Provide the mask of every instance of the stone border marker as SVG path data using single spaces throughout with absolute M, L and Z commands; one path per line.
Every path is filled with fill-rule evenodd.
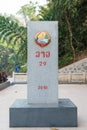
M 17 99 L 10 108 L 9 110 L 10 122 L 10 127 L 76 127 L 77 125 L 77 107 L 68 99 L 58 99 L 58 42 L 57 44 L 58 38 L 58 26 L 57 22 L 51 21 L 48 22 L 46 21 L 42 22 L 29 22 L 28 27 L 28 65 L 27 63 L 28 69 L 28 89 L 27 94 L 28 92 L 28 98 L 26 99 Z

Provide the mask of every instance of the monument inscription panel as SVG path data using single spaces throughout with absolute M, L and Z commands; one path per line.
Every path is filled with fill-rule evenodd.
M 58 104 L 58 23 L 56 22 L 47 22 L 43 21 L 45 22 L 29 22 L 28 25 L 28 103 L 54 103 Z

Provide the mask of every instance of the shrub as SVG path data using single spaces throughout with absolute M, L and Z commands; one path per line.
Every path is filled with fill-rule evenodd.
M 0 72 L 0 83 L 6 82 L 7 80 L 7 76 L 6 72 L 2 71 L 4 72 Z

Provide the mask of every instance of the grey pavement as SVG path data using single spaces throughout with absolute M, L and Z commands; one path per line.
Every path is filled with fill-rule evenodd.
M 87 84 L 65 84 L 59 85 L 59 98 L 68 98 L 77 106 L 78 110 L 78 127 L 57 127 L 54 129 L 55 128 L 45 127 L 47 128 L 41 127 L 43 128 L 39 127 L 26 127 L 20 128 L 22 127 L 16 128 L 18 127 L 14 128 L 10 128 L 9 125 L 9 108 L 13 103 L 16 99 L 26 99 L 27 97 L 27 85 L 25 84 L 16 84 L 14 85 L 9 87 L 1 91 L 0 92 L 0 130 L 87 130 Z

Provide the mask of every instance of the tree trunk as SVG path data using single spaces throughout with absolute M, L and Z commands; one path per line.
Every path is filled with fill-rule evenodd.
M 65 16 L 68 27 L 69 34 L 70 44 L 73 54 L 73 56 L 74 62 L 76 58 L 75 49 L 73 45 L 72 38 L 73 40 L 73 36 L 71 27 L 67 14 Z

